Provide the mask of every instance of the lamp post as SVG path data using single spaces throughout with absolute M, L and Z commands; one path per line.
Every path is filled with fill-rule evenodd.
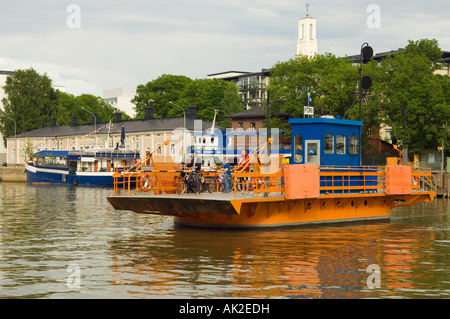
M 184 122 L 183 133 L 183 137 L 182 144 L 183 150 L 182 161 L 184 164 L 185 158 L 185 139 L 186 121 L 186 116 L 184 108 L 176 104 L 171 101 L 169 101 L 169 103 L 179 108 L 183 111 Z
M 83 107 L 80 108 L 87 112 L 91 114 L 93 117 L 94 115 L 94 121 L 95 137 L 95 148 L 97 145 L 97 135 L 96 124 L 97 120 L 96 119 L 96 115 L 93 113 L 87 110 Z
M 5 117 L 14 122 L 14 127 L 15 125 L 14 129 L 15 143 L 14 161 L 16 167 L 17 165 L 17 140 L 16 127 L 17 129 L 16 121 L 13 119 L 7 116 L 5 116 Z

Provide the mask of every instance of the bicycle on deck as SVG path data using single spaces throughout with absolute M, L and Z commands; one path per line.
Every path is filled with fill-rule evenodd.
M 211 193 L 215 190 L 217 190 L 219 192 L 224 192 L 223 175 L 225 173 L 220 173 L 217 171 L 215 171 L 215 173 L 210 179 L 208 185 L 208 192 Z M 234 190 L 233 185 L 233 178 L 230 178 L 230 191 Z
M 204 183 L 202 182 L 203 178 L 202 173 L 196 170 L 193 170 L 188 173 L 184 171 L 182 174 L 182 178 L 179 182 L 177 186 L 177 194 L 180 195 L 191 192 L 197 194 L 202 190 L 203 186 Z

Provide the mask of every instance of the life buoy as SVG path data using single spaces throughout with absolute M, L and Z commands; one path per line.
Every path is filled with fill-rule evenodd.
M 146 192 L 151 190 L 153 185 L 153 180 L 152 178 L 147 175 L 149 174 L 144 174 L 140 179 L 140 187 L 142 191 Z
M 74 186 L 77 186 L 78 184 L 78 180 L 76 177 L 73 182 Z

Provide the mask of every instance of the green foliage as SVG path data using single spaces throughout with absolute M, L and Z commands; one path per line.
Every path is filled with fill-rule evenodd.
M 450 118 L 449 77 L 435 74 L 434 72 L 439 66 L 436 61 L 443 55 L 436 40 L 426 40 L 410 41 L 405 50 L 397 53 L 392 57 L 387 57 L 378 65 L 372 65 L 370 72 L 374 85 L 372 89 L 373 99 L 368 105 L 379 105 L 379 118 L 392 127 L 392 132 L 396 135 L 402 146 L 407 146 L 412 151 L 418 151 L 436 149 L 443 139 L 447 141 L 446 147 L 450 147 L 448 140 L 448 119 Z
M 2 100 L 4 108 L 0 113 L 0 131 L 4 137 L 4 141 L 6 144 L 6 137 L 14 135 L 14 121 L 16 122 L 17 134 L 32 130 L 40 127 L 42 121 L 49 123 L 51 117 L 56 116 L 58 112 L 57 103 L 57 93 L 52 87 L 51 79 L 45 74 L 43 75 L 38 74 L 33 68 L 25 70 L 18 70 L 12 75 L 7 77 L 4 90 L 7 97 Z
M 286 62 L 277 63 L 271 70 L 271 77 L 269 87 L 271 93 L 270 102 L 273 107 L 278 110 L 289 114 L 293 117 L 303 117 L 303 108 L 307 103 L 307 93 L 309 87 L 313 105 L 316 111 L 325 112 L 337 116 L 344 116 L 347 110 L 355 100 L 354 92 L 356 91 L 356 86 L 358 77 L 357 68 L 351 64 L 349 60 L 336 57 L 329 53 L 323 55 L 317 55 L 312 58 L 305 56 L 299 56 Z
M 197 79 L 193 80 L 183 76 L 167 75 L 163 75 L 158 78 L 144 85 L 139 85 L 134 100 L 136 104 L 137 118 L 143 118 L 146 106 L 153 106 L 155 117 L 170 117 L 183 116 L 183 112 L 180 108 L 169 103 L 170 101 L 183 108 L 187 115 L 187 106 L 195 106 L 197 109 L 197 118 L 209 122 L 213 121 L 215 110 L 220 110 L 216 117 L 216 124 L 222 126 L 232 123 L 226 116 L 239 111 L 243 110 L 243 106 L 239 98 L 238 89 L 235 83 L 228 82 L 215 79 Z
M 219 125 L 225 128 L 231 128 L 231 119 L 227 117 L 227 116 L 243 111 L 244 107 L 240 98 L 239 97 L 239 89 L 234 82 L 226 82 L 226 86 L 224 92 L 223 100 L 222 101 L 221 108 L 223 111 L 218 118 L 218 125 Z
M 192 80 L 185 76 L 164 74 L 152 81 L 138 86 L 136 91 L 136 95 L 133 100 L 136 105 L 136 118 L 143 118 L 145 114 L 145 107 L 150 106 L 154 106 L 154 116 L 157 118 L 163 118 L 183 114 L 181 110 L 170 104 L 169 101 L 177 103 L 181 94 L 185 88 Z
M 112 119 L 114 111 L 112 107 L 103 102 L 101 98 L 87 94 L 76 96 L 53 89 L 51 80 L 46 74 L 42 75 L 38 74 L 33 68 L 25 70 L 16 70 L 13 75 L 7 77 L 4 89 L 6 96 L 2 101 L 4 106 L 4 110 L 0 112 L 0 131 L 4 137 L 4 142 L 6 142 L 6 137 L 14 135 L 14 120 L 17 125 L 17 134 L 40 128 L 42 122 L 46 125 L 50 125 L 50 117 L 56 117 L 59 126 L 69 125 L 72 116 L 78 117 L 78 124 L 90 123 L 91 119 L 91 113 L 96 114 L 97 123 L 107 122 Z
M 450 100 L 450 78 L 433 73 L 442 66 L 438 63 L 442 53 L 436 40 L 423 39 L 416 41 L 409 41 L 404 50 L 397 53 L 392 57 L 388 56 L 379 63 L 373 60 L 363 66 L 362 75 L 369 75 L 372 79 L 372 86 L 368 91 L 364 91 L 362 103 L 363 141 L 367 142 L 371 133 L 383 124 L 393 127 L 393 132 L 401 143 L 413 151 L 436 149 L 444 139 L 446 149 L 450 148 L 449 136 Z M 309 58 L 304 56 L 297 57 L 286 62 L 279 62 L 271 70 L 271 78 L 269 87 L 271 94 L 271 123 L 277 123 L 276 115 L 279 111 L 288 113 L 292 117 L 303 117 L 303 107 L 307 102 L 307 91 L 310 87 L 312 103 L 316 111 L 326 111 L 330 114 L 351 119 L 359 119 L 359 102 L 357 94 L 359 80 L 358 65 L 353 65 L 347 58 L 336 58 L 330 53 Z
M 76 115 L 79 124 L 90 123 L 92 115 L 89 112 L 96 114 L 96 119 L 97 123 L 105 123 L 113 119 L 114 108 L 106 103 L 99 97 L 93 95 L 85 94 L 78 96 L 58 91 L 58 125 L 70 125 L 71 117 Z M 121 117 L 124 118 L 124 113 Z

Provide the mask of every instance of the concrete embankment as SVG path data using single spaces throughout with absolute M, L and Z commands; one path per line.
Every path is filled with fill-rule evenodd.
M 19 167 L 0 167 L 0 181 L 3 182 L 26 182 L 26 176 L 25 169 L 23 166 Z

